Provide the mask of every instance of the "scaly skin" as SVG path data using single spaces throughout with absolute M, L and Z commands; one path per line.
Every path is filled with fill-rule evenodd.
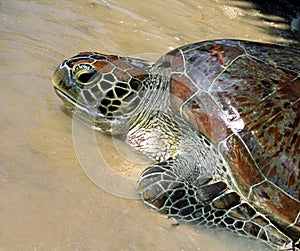
M 255 194 L 254 188 L 259 187 L 259 183 L 253 185 L 246 195 L 248 185 L 237 178 L 241 171 L 232 167 L 237 163 L 230 163 L 230 156 L 225 150 L 230 147 L 242 152 L 241 158 L 250 159 L 249 149 L 243 150 L 247 142 L 240 138 L 236 142 L 234 136 L 239 135 L 239 127 L 245 126 L 238 114 L 238 110 L 225 102 L 231 94 L 230 89 L 225 91 L 226 99 L 222 100 L 223 111 L 216 105 L 208 109 L 206 115 L 200 106 L 201 98 L 206 98 L 206 92 L 200 95 L 199 83 L 192 82 L 200 80 L 214 82 L 224 74 L 223 80 L 228 78 L 230 71 L 239 71 L 236 64 L 241 59 L 247 60 L 254 65 L 263 65 L 264 55 L 255 55 L 256 50 L 273 53 L 283 50 L 278 67 L 273 68 L 273 78 L 279 77 L 277 68 L 284 66 L 280 72 L 284 72 L 284 81 L 290 81 L 295 87 L 299 77 L 296 73 L 300 64 L 292 64 L 291 55 L 299 53 L 287 49 L 285 54 L 284 48 L 274 46 L 274 50 L 269 45 L 239 41 L 224 40 L 216 42 L 212 41 L 189 45 L 173 51 L 163 57 L 153 66 L 143 60 L 132 58 L 88 52 L 81 53 L 61 63 L 53 75 L 53 81 L 56 92 L 71 113 L 75 107 L 83 121 L 92 120 L 96 128 L 104 133 L 114 135 L 125 135 L 127 143 L 157 162 L 143 172 L 137 185 L 137 189 L 145 204 L 182 222 L 215 227 L 229 230 L 243 236 L 260 239 L 275 249 L 299 250 L 297 244 L 299 237 L 299 199 L 291 196 L 297 192 L 299 178 L 286 182 L 286 187 L 291 187 L 291 191 L 286 192 L 276 184 L 277 193 L 285 196 L 292 206 L 291 214 L 294 220 L 288 224 L 279 216 L 272 219 L 268 211 L 271 207 L 261 211 L 260 204 L 248 199 Z M 226 130 L 231 128 L 231 134 L 221 142 L 218 134 L 212 134 L 211 127 L 224 118 L 228 120 Z M 256 164 L 245 171 L 253 170 L 260 175 L 254 178 L 261 178 L 261 183 L 266 182 L 268 190 L 272 188 L 271 180 L 257 168 Z M 292 95 L 292 101 L 286 107 L 297 107 L 297 92 Z M 200 58 L 205 61 L 203 70 L 200 66 Z M 239 84 L 237 75 L 232 85 Z M 216 114 L 208 113 L 211 108 L 215 109 Z M 236 101 L 245 102 L 246 96 Z M 210 74 L 216 74 L 210 81 Z M 222 116 L 219 118 L 213 118 L 217 114 Z M 298 142 L 294 137 L 291 142 Z M 282 218 L 287 214 L 282 211 Z M 234 53 L 245 53 L 237 56 Z M 273 194 L 268 191 L 267 197 Z M 281 204 L 288 209 L 289 205 Z M 265 82 L 257 77 L 257 81 Z M 277 63 L 276 59 L 270 66 Z M 295 164 L 299 160 L 295 157 Z M 291 69 L 285 68 L 291 65 Z M 243 109 L 247 111 L 246 105 Z

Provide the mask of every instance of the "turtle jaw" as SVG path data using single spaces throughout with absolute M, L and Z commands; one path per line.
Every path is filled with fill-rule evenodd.
M 59 98 L 63 101 L 68 112 L 73 113 L 77 106 L 79 110 L 83 110 L 83 109 L 87 110 L 79 101 L 78 99 L 80 91 L 75 84 L 72 83 L 70 76 L 70 72 L 65 66 L 64 68 L 65 62 L 64 60 L 57 68 L 54 73 L 52 79 L 52 81 L 55 92 Z
M 81 121 L 85 124 L 94 129 L 101 132 L 101 133 L 109 135 L 120 134 L 125 129 L 119 130 L 121 129 L 117 130 L 115 129 L 121 127 L 120 124 L 126 125 L 124 124 L 126 123 L 121 123 L 117 121 L 110 120 L 104 117 L 103 116 L 102 114 L 98 112 L 94 112 L 93 110 L 86 107 L 79 102 L 71 98 L 62 91 L 56 87 L 54 87 L 54 89 L 57 95 L 63 102 L 65 106 L 66 111 L 68 114 Z
M 70 115 L 75 117 L 80 120 L 85 124 L 105 134 L 112 134 L 112 126 L 113 122 L 106 118 L 92 106 L 87 105 L 84 101 L 81 102 L 80 94 L 82 90 L 77 87 L 76 84 L 72 83 L 68 69 L 65 69 L 63 61 L 53 74 L 52 81 L 56 95 L 61 99 L 65 106 L 66 112 Z

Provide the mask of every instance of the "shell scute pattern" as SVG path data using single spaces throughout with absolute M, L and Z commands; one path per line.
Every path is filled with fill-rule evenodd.
M 296 73 L 275 67 L 272 68 L 268 63 L 265 64 L 252 57 L 246 55 L 235 60 L 232 56 L 230 67 L 224 68 L 222 73 L 218 78 L 214 78 L 211 85 L 209 94 L 215 102 L 214 106 L 218 106 L 223 108 L 227 104 L 237 107 L 239 115 L 242 117 L 248 130 L 252 133 L 256 131 L 260 133 L 259 137 L 265 140 L 269 137 L 261 137 L 265 128 L 270 128 L 271 133 L 273 128 L 271 124 L 277 125 L 280 120 L 287 125 L 278 126 L 277 130 L 287 130 L 294 132 L 295 126 L 300 124 L 297 120 L 299 116 L 299 90 L 300 81 Z M 200 95 L 203 81 L 194 81 L 195 85 L 201 90 L 190 94 Z M 277 132 L 278 137 L 283 136 L 290 138 L 295 134 L 289 136 L 287 131 Z M 188 105 L 188 102 L 195 104 L 199 104 L 199 100 L 203 100 L 204 93 L 197 101 L 191 99 L 183 105 Z M 248 145 L 251 152 L 255 150 L 255 146 Z M 196 105 L 190 105 L 187 109 L 192 110 Z M 274 144 L 269 146 L 265 143 L 261 145 L 273 148 Z M 240 50 L 239 56 L 246 50 Z M 177 86 L 178 91 L 181 95 L 181 89 Z M 258 68 L 262 71 L 253 71 Z M 211 77 L 214 73 L 208 72 Z M 247 139 L 243 142 L 252 142 Z M 265 72 L 268 72 L 267 80 Z M 230 48 L 234 47 L 230 43 Z M 209 107 L 206 102 L 205 107 Z M 295 118 L 290 118 L 291 114 Z M 176 96 L 176 87 L 174 92 Z M 294 136 L 295 142 L 297 137 Z M 202 85 L 198 87 L 200 82 Z M 275 120 L 278 116 L 279 120 Z M 294 105 L 289 104 L 294 102 Z
M 62 63 L 58 68 L 53 78 L 58 95 L 69 105 L 81 95 L 83 102 L 77 106 L 93 117 L 97 117 L 97 126 L 104 132 L 126 134 L 126 141 L 141 152 L 159 162 L 147 168 L 141 175 L 137 188 L 145 203 L 161 212 L 183 221 L 220 228 L 226 228 L 234 232 L 264 240 L 274 247 L 298 247 L 300 234 L 300 104 L 300 52 L 291 48 L 252 42 L 232 40 L 219 40 L 202 42 L 183 46 L 168 53 L 152 65 L 146 61 L 134 58 L 84 52 Z
M 172 108 L 217 145 L 225 157 L 231 164 L 231 172 L 244 195 L 252 201 L 257 208 L 261 208 L 267 215 L 278 214 L 283 216 L 281 223 L 286 226 L 295 222 L 300 210 L 300 170 L 299 156 L 300 152 L 300 138 L 298 134 L 300 130 L 300 83 L 299 72 L 295 71 L 299 69 L 300 59 L 296 57 L 293 50 L 283 54 L 280 48 L 233 41 L 234 42 L 196 44 L 185 46 L 170 52 L 164 57 L 162 62 L 169 61 L 171 66 L 170 81 L 171 102 Z M 282 206 L 286 203 L 293 205 L 294 209 L 283 213 Z
M 276 46 L 270 45 L 260 46 L 259 43 L 253 43 L 245 41 L 243 41 L 244 47 L 248 54 L 254 56 L 252 57 L 256 58 L 273 66 L 282 67 L 282 68 L 289 69 L 295 72 L 299 72 L 299 61 L 300 61 L 299 57 L 295 56 L 299 52 L 290 48 L 283 53 L 282 52 L 282 48 Z

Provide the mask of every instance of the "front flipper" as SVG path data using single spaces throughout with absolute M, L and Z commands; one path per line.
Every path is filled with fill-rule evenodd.
M 221 180 L 213 181 L 212 177 L 202 176 L 191 179 L 189 174 L 185 178 L 178 174 L 178 168 L 186 168 L 184 166 L 180 167 L 175 160 L 171 159 L 170 160 L 153 165 L 146 169 L 142 174 L 138 183 L 137 188 L 142 198 L 145 203 L 158 211 L 176 219 L 180 222 L 188 222 L 193 224 L 204 225 L 219 228 L 225 228 L 233 232 L 243 235 L 260 239 L 266 242 L 273 247 L 280 248 L 291 244 L 291 240 L 281 232 L 266 218 L 257 212 L 254 208 L 244 201 L 236 191 L 230 190 L 226 182 Z

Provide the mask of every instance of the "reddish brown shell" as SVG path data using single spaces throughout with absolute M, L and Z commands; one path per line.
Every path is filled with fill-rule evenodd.
M 155 67 L 171 67 L 170 87 L 172 108 L 214 143 L 225 157 L 230 165 L 232 174 L 242 193 L 259 211 L 265 214 L 280 226 L 282 230 L 294 239 L 299 239 L 300 233 L 300 134 L 300 51 L 273 45 L 242 41 L 221 40 L 204 42 L 188 45 L 174 50 L 167 54 L 158 61 Z

